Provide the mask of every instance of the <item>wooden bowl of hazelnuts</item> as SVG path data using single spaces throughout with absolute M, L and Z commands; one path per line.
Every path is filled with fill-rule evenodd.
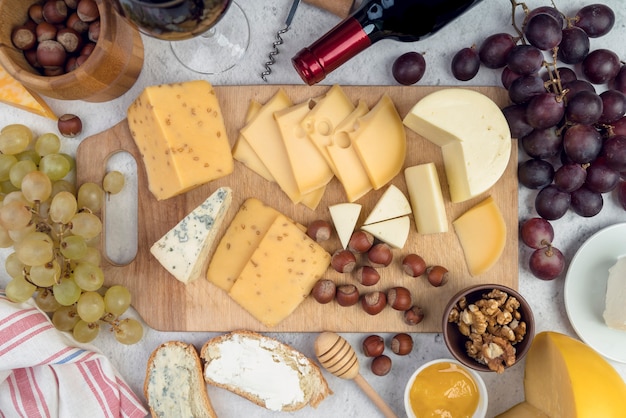
M 15 78 L 27 88 L 42 95 L 57 99 L 102 102 L 114 99 L 122 95 L 133 86 L 142 69 L 144 56 L 143 43 L 139 32 L 116 13 L 108 0 L 0 0 L 0 64 Z

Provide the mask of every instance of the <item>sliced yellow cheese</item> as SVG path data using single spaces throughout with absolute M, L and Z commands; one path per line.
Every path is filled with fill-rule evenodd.
M 151 193 L 159 200 L 167 199 L 213 180 L 230 174 L 233 170 L 233 159 L 219 103 L 211 84 L 203 80 L 168 84 L 147 87 L 128 109 L 127 113 L 130 132 L 142 156 Z
M 312 210 L 316 210 L 324 195 L 326 189 L 326 185 L 310 192 L 302 196 L 301 204 Z
M 411 207 L 404 193 L 395 185 L 391 184 L 385 191 L 376 203 L 374 207 L 365 220 L 364 223 L 366 225 L 379 222 L 386 220 L 403 216 L 411 213 Z
M 504 249 L 507 235 L 505 222 L 502 214 L 491 195 L 463 214 L 452 223 L 457 235 L 465 256 L 467 266 L 472 276 L 477 276 L 489 270 L 499 259 Z
M 307 101 L 276 112 L 274 116 L 280 132 L 295 181 L 301 196 L 325 186 L 332 179 L 334 175 L 326 159 L 321 153 L 316 145 L 311 141 L 302 127 L 301 123 L 310 111 L 311 101 Z
M 431 162 L 405 168 L 404 173 L 416 227 L 417 231 L 422 234 L 443 233 L 448 231 L 448 223 L 444 201 L 437 171 L 434 163 Z
M 0 65 L 0 102 L 4 103 L 35 114 L 57 120 L 57 117 L 48 105 L 38 94 L 27 89 L 13 77 Z
M 231 288 L 229 294 L 236 302 L 267 327 L 275 326 L 292 313 L 310 293 L 316 281 L 324 274 L 330 263 L 330 255 L 318 244 L 310 238 L 289 219 L 281 214 L 274 221 Z
M 399 173 L 403 166 L 406 154 L 406 135 L 402 121 L 390 97 L 385 94 L 369 113 L 358 119 L 358 128 L 349 134 L 353 146 L 367 173 L 373 188 L 377 190 L 385 185 Z
M 331 167 L 344 189 L 348 202 L 354 202 L 363 196 L 373 188 L 361 161 L 356 152 L 352 146 L 348 132 L 353 132 L 356 128 L 357 120 L 369 112 L 369 108 L 364 100 L 359 100 L 357 105 L 353 112 L 344 119 L 336 128 L 334 132 L 331 145 L 327 146 L 327 150 L 332 163 Z
M 354 109 L 354 105 L 339 85 L 333 85 L 326 93 L 323 97 L 318 100 L 315 106 L 306 116 L 302 121 L 301 124 L 310 139 L 317 147 L 319 151 L 326 160 L 328 165 L 335 171 L 332 167 L 332 161 L 327 151 L 327 147 L 332 144 L 332 135 L 337 125 L 343 121 Z
M 403 248 L 409 235 L 410 227 L 410 219 L 407 215 L 402 217 L 394 218 L 379 222 L 361 226 L 361 229 L 370 233 L 376 238 L 390 245 L 391 247 L 399 249 Z
M 256 154 L 269 171 L 276 182 L 294 204 L 300 202 L 302 196 L 298 189 L 278 126 L 274 118 L 274 113 L 294 105 L 282 88 L 259 110 L 255 117 L 245 126 L 240 131 Z
M 403 122 L 407 127 L 428 140 L 441 147 L 452 202 L 462 202 L 485 192 L 497 182 L 507 167 L 511 152 L 511 139 L 509 126 L 500 109 L 490 98 L 476 91 L 459 88 L 449 88 L 440 90 L 430 94 L 418 101 L 405 117 Z
M 268 181 L 274 182 L 274 179 L 270 172 L 251 147 L 245 137 L 240 134 L 232 150 L 233 158 L 239 161 Z M 261 103 L 255 100 L 251 100 L 247 112 L 245 121 L 248 123 L 253 119 L 262 107 Z
M 207 280 L 226 291 L 230 289 L 268 230 L 278 216 L 279 212 L 255 198 L 248 198 L 241 206 L 228 227 L 220 241 L 209 264 L 207 272 Z
M 624 417 L 624 403 L 626 399 L 626 383 L 611 365 L 600 355 L 587 345 L 569 336 L 555 332 L 545 331 L 536 335 L 526 356 L 524 382 L 525 402 L 498 416 L 502 418 L 525 417 L 578 418 L 613 418 Z
M 329 206 L 329 211 L 335 228 L 343 248 L 347 248 L 350 239 L 359 218 L 362 207 L 362 205 L 355 203 L 340 203 Z

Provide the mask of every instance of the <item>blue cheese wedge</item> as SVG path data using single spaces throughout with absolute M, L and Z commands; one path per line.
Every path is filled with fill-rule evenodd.
M 232 201 L 232 190 L 226 186 L 218 189 L 201 204 L 184 218 L 160 239 L 152 245 L 150 251 L 163 267 L 177 279 L 185 284 L 199 277 L 207 256 L 215 241 L 218 232 Z

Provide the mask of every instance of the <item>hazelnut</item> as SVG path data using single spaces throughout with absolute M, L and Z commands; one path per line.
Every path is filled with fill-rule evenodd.
M 448 277 L 448 270 L 442 266 L 436 265 L 427 268 L 426 272 L 429 283 L 433 286 L 438 287 L 443 285 L 447 283 Z
M 93 21 L 95 22 L 90 23 L 88 30 L 88 39 L 93 42 L 97 42 L 99 38 L 100 34 L 100 20 Z
M 390 247 L 385 243 L 379 243 L 372 246 L 368 252 L 368 258 L 374 267 L 385 267 L 389 265 L 393 259 L 393 255 Z
M 384 292 L 376 291 L 365 294 L 361 299 L 361 303 L 363 310 L 367 313 L 371 315 L 375 315 L 381 312 L 385 307 L 387 303 L 386 296 Z
M 408 354 L 412 351 L 413 347 L 413 342 L 412 338 L 409 334 L 405 333 L 399 333 L 394 336 L 391 341 L 390 345 L 391 349 L 395 354 L 403 356 Z
M 77 116 L 72 114 L 65 114 L 60 116 L 57 123 L 58 129 L 61 134 L 66 137 L 74 137 L 82 132 L 82 123 L 81 119 Z
M 78 68 L 77 59 L 76 57 L 72 56 L 67 59 L 65 67 L 65 72 L 68 73 Z
M 408 309 L 413 305 L 412 300 L 412 296 L 410 292 L 407 288 L 403 287 L 394 287 L 389 289 L 387 293 L 387 299 L 388 303 L 393 309 L 397 310 L 404 311 Z
M 365 286 L 372 286 L 378 283 L 380 279 L 380 275 L 376 269 L 370 266 L 360 266 L 355 273 L 355 279 L 361 284 Z
M 424 317 L 424 313 L 421 307 L 415 305 L 404 312 L 404 320 L 406 324 L 411 325 L 417 325 L 422 321 Z
M 65 22 L 68 14 L 67 6 L 63 0 L 47 0 L 43 5 L 42 10 L 42 14 L 45 21 L 54 24 L 59 24 Z
M 313 288 L 311 293 L 314 298 L 317 302 L 322 304 L 326 304 L 332 301 L 335 297 L 336 291 L 336 287 L 335 283 L 331 280 L 327 279 L 321 279 L 316 282 Z
M 35 33 L 36 31 L 37 41 L 40 43 L 47 40 L 55 40 L 57 32 L 57 27 L 47 22 L 42 22 L 36 26 Z
M 363 352 L 366 357 L 376 357 L 382 354 L 384 350 L 385 346 L 384 341 L 382 337 L 378 335 L 370 335 L 363 340 L 362 346 Z
M 14 46 L 21 50 L 28 50 L 34 48 L 37 42 L 37 38 L 35 32 L 30 28 L 24 25 L 22 25 L 14 29 L 11 34 L 11 38 Z
M 24 51 L 24 55 L 27 61 L 32 67 L 37 68 L 41 68 L 41 66 L 37 60 L 37 53 L 36 48 L 34 48 L 30 50 Z
M 94 0 L 80 0 L 77 5 L 76 12 L 79 18 L 85 22 L 92 22 L 99 18 L 99 12 L 97 4 Z
M 48 66 L 43 68 L 43 75 L 48 76 L 58 76 L 62 75 L 66 72 L 65 71 L 63 66 Z
M 76 12 L 73 12 L 68 18 L 66 22 L 66 27 L 73 29 L 79 33 L 83 33 L 87 31 L 89 27 L 89 23 L 87 22 L 82 21 L 78 16 Z
M 351 251 L 343 249 L 338 249 L 332 256 L 331 261 L 331 265 L 337 272 L 342 273 L 347 273 L 352 272 L 356 265 L 356 257 Z
M 339 305 L 345 307 L 354 305 L 359 302 L 360 295 L 355 285 L 347 284 L 337 287 L 336 296 L 336 300 Z
M 73 53 L 77 51 L 82 48 L 83 43 L 82 38 L 78 32 L 73 29 L 69 28 L 63 28 L 58 31 L 56 38 L 57 41 L 62 44 L 65 49 L 68 53 Z
M 30 6 L 28 10 L 28 14 L 31 20 L 38 24 L 44 21 L 43 14 L 43 9 L 42 5 L 38 3 L 35 3 Z
M 68 8 L 75 9 L 77 8 L 78 0 L 64 0 Z
M 426 270 L 426 264 L 423 258 L 417 254 L 410 253 L 405 256 L 402 261 L 402 267 L 404 272 L 412 277 L 417 277 L 422 275 Z
M 64 66 L 67 54 L 65 50 L 62 45 L 58 42 L 54 40 L 46 40 L 39 43 L 37 47 L 37 60 L 42 66 L 47 67 L 55 67 Z
M 331 226 L 327 221 L 323 220 L 315 220 L 309 224 L 306 232 L 309 237 L 317 242 L 321 242 L 325 241 L 329 239 L 331 235 Z
M 392 362 L 390 358 L 383 354 L 376 357 L 372 360 L 371 365 L 371 372 L 378 376 L 383 376 L 387 375 L 390 371 L 392 366 Z
M 92 42 L 89 42 L 84 45 L 79 54 L 81 56 L 89 56 L 94 50 L 96 46 L 96 44 Z
M 364 231 L 360 230 L 354 232 L 351 237 L 348 243 L 348 249 L 356 253 L 366 253 L 372 246 L 374 241 L 374 237 L 371 233 Z

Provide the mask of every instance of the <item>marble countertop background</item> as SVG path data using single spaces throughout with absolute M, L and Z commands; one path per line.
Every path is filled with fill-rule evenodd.
M 288 0 L 237 0 L 250 20 L 251 38 L 245 57 L 236 67 L 223 74 L 204 76 L 189 71 L 176 61 L 167 43 L 145 37 L 145 61 L 142 73 L 132 89 L 116 100 L 101 104 L 67 101 L 47 100 L 57 114 L 77 113 L 85 123 L 82 136 L 64 142 L 63 151 L 73 153 L 80 140 L 107 129 L 125 118 L 127 107 L 147 85 L 205 78 L 215 85 L 253 85 L 263 83 L 260 76 L 276 31 L 282 27 L 292 1 Z M 404 52 L 417 51 L 424 54 L 427 64 L 426 74 L 419 85 L 500 85 L 500 72 L 482 68 L 475 79 L 467 83 L 460 83 L 451 76 L 449 68 L 451 58 L 458 49 L 480 43 L 490 34 L 505 31 L 513 33 L 511 25 L 511 3 L 507 0 L 485 0 L 464 16 L 427 40 L 417 43 L 403 43 L 386 40 L 376 44 L 331 74 L 322 84 L 363 85 L 396 85 L 390 71 L 393 60 Z M 334 393 L 316 409 L 308 408 L 292 413 L 277 413 L 266 410 L 224 390 L 208 387 L 209 395 L 219 417 L 253 416 L 258 417 L 290 416 L 299 417 L 349 417 L 376 416 L 380 413 L 353 382 L 341 380 L 323 371 Z M 104 331 L 93 343 L 108 356 L 137 394 L 142 394 L 146 363 L 150 354 L 160 343 L 171 340 L 181 340 L 200 346 L 216 333 L 196 332 L 160 332 L 146 327 L 144 338 L 136 345 L 123 347 Z M 370 374 L 367 360 L 360 355 L 362 374 L 399 416 L 404 416 L 403 397 L 404 385 L 417 366 L 433 359 L 449 356 L 440 333 L 413 334 L 415 347 L 410 355 L 402 358 L 395 356 L 392 372 L 383 378 Z M 297 12 L 290 31 L 283 36 L 284 42 L 268 80 L 272 84 L 303 84 L 290 63 L 290 58 L 303 47 L 310 44 L 339 21 L 338 17 L 302 2 Z M 529 273 L 526 263 L 531 252 L 520 246 L 519 289 L 532 305 L 537 320 L 537 331 L 552 330 L 576 336 L 565 311 L 563 296 L 564 276 L 549 282 L 539 281 Z M 606 226 L 626 221 L 626 213 L 620 208 L 612 195 L 607 195 L 601 214 L 591 219 L 583 219 L 571 213 L 553 223 L 556 235 L 554 244 L 565 254 L 568 263 L 581 244 L 594 233 Z M 489 392 L 489 418 L 507 409 L 523 399 L 522 384 L 524 361 L 501 374 L 482 373 Z M 591 40 L 592 49 L 607 47 L 626 59 L 626 10 L 620 0 L 606 0 L 616 13 L 616 24 L 609 35 Z M 12 123 L 25 123 L 38 132 L 57 131 L 52 121 L 0 104 L 0 126 Z M 299 333 L 271 334 L 315 359 L 313 344 L 317 334 Z M 519 200 L 520 220 L 534 215 L 533 202 L 535 193 L 520 189 Z M 581 0 L 561 1 L 555 3 L 570 15 L 587 3 Z M 345 333 L 344 337 L 357 349 L 365 335 Z M 548 0 L 530 0 L 525 3 L 531 8 L 551 4 Z M 626 378 L 626 364 L 611 362 L 622 377 Z M 8 280 L 3 269 L 0 273 L 0 286 L 4 286 Z M 0 254 L 2 264 L 8 252 L 4 249 Z

